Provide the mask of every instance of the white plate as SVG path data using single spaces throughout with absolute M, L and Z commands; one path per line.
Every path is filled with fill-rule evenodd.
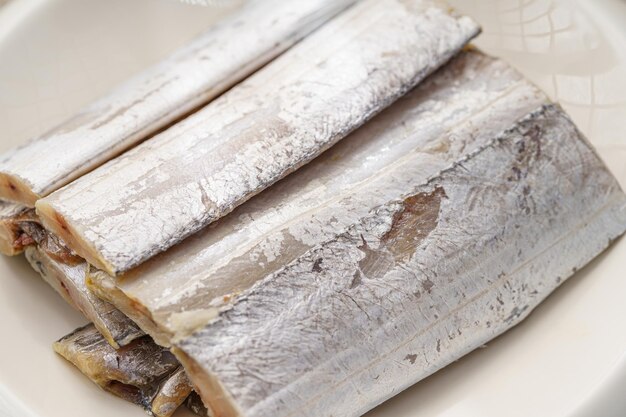
M 626 301 L 626 239 L 622 239 L 594 262 L 571 278 L 520 326 L 377 408 L 367 417 L 528 417 L 626 416 L 626 399 L 622 392 L 626 382 Z M 0 9 L 0 152 L 46 130 L 125 78 L 170 52 L 229 10 L 194 8 L 166 0 L 12 0 Z M 477 44 L 490 53 L 505 58 L 560 102 L 595 144 L 624 188 L 626 179 L 626 3 L 622 0 L 452 0 L 453 5 L 475 17 L 485 28 Z M 1 258 L 0 271 L 0 417 L 127 417 L 144 415 L 140 409 L 102 392 L 51 351 L 50 343 L 84 322 L 30 269 L 22 258 Z M 181 410 L 176 417 L 191 415 Z

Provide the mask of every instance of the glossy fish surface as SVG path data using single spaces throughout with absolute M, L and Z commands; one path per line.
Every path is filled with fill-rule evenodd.
M 558 106 L 545 104 L 516 122 L 485 145 L 423 182 L 419 181 L 407 188 L 404 196 L 379 205 L 342 232 L 320 244 L 254 285 L 201 330 L 177 342 L 173 351 L 182 362 L 205 404 L 221 417 L 358 416 L 411 385 L 476 348 L 520 322 L 563 281 L 609 246 L 626 228 L 626 196 L 593 149 Z
M 252 76 L 189 118 L 38 202 L 37 210 L 45 226 L 68 243 L 69 247 L 93 265 L 112 275 L 117 275 L 141 264 L 228 213 L 245 201 L 316 157 L 404 94 L 452 57 L 480 30 L 469 17 L 458 16 L 440 2 L 427 0 L 364 0 L 341 14 Z
M 41 136 L 20 147 L 0 156 L 0 197 L 33 207 L 36 201 L 85 174 L 218 96 L 280 54 L 329 19 L 350 5 L 354 0 L 250 0 L 239 10 L 163 61 L 146 70 L 120 86 L 111 93 L 85 108 L 73 117 Z
M 393 198 L 398 198 L 415 182 L 423 181 L 488 141 L 533 109 L 547 102 L 547 98 L 519 74 L 503 62 L 473 51 L 463 53 L 384 112 L 315 160 L 246 203 L 229 215 L 164 253 L 116 279 L 100 271 L 90 273 L 89 286 L 100 296 L 110 301 L 136 322 L 160 344 L 169 346 L 173 338 L 190 333 L 213 318 L 221 308 L 233 302 L 239 293 L 348 226 L 375 207 Z

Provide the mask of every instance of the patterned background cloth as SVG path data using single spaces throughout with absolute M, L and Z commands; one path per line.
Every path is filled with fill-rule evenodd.
M 621 39 L 612 38 L 598 23 L 607 17 L 598 15 L 602 9 L 591 2 L 571 0 L 449 0 L 452 5 L 462 11 L 466 10 L 483 25 L 483 33 L 475 43 L 487 52 L 502 57 L 516 67 L 561 105 L 598 149 L 609 166 L 620 179 L 622 186 L 626 187 L 626 141 L 624 135 L 624 117 L 626 113 L 626 60 L 623 56 L 623 47 L 619 43 Z

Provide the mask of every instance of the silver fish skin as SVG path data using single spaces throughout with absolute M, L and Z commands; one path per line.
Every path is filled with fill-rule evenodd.
M 213 99 L 273 59 L 329 19 L 350 5 L 354 0 L 250 0 L 238 11 L 210 29 L 189 44 L 175 52 L 168 58 L 139 74 L 106 96 L 85 108 L 73 117 L 41 136 L 5 154 L 0 157 L 0 198 L 16 201 L 32 207 L 36 201 L 102 164 Z
M 25 251 L 25 255 L 29 263 L 56 292 L 68 303 L 84 315 L 96 328 L 113 348 L 117 348 L 127 345 L 134 340 L 145 335 L 136 324 L 111 304 L 100 299 L 87 289 L 85 282 L 89 266 L 84 262 L 73 265 L 67 264 L 54 259 L 45 252 L 36 246 L 28 246 Z
M 209 325 L 177 343 L 173 351 L 182 362 L 205 404 L 221 417 L 358 416 L 519 323 L 564 280 L 595 257 L 626 229 L 626 196 L 593 149 L 559 107 L 548 105 L 538 109 L 487 144 L 421 185 L 417 184 L 402 198 L 382 204 L 343 233 L 319 245 L 254 286 Z
M 93 265 L 113 276 L 127 271 L 186 238 L 229 212 L 254 195 L 308 162 L 404 94 L 458 52 L 480 29 L 470 18 L 452 14 L 448 8 L 430 0 L 364 0 L 337 17 L 264 68 L 191 117 L 38 202 L 36 208 L 45 226 L 66 241 L 71 248 Z
M 401 195 L 416 181 L 424 181 L 464 155 L 487 143 L 491 138 L 537 107 L 547 102 L 546 96 L 505 63 L 474 51 L 464 52 L 382 113 L 312 162 L 247 202 L 218 222 L 137 268 L 115 279 L 102 271 L 89 273 L 88 286 L 101 297 L 110 301 L 136 322 L 160 344 L 169 346 L 175 337 L 188 334 L 211 320 L 223 306 L 233 302 L 239 293 L 356 221 L 375 207 Z
M 19 254 L 23 251 L 21 245 L 16 245 L 16 241 L 19 237 L 19 229 L 16 224 L 15 220 L 21 215 L 28 210 L 28 208 L 20 204 L 13 203 L 0 200 L 0 253 L 9 256 L 14 256 Z
M 95 327 L 91 324 L 78 329 L 53 344 L 54 350 L 74 365 L 93 382 L 105 390 L 119 397 L 143 407 L 151 415 L 158 417 L 170 417 L 185 400 L 192 391 L 192 387 L 183 369 L 175 358 L 168 350 L 158 346 L 147 336 L 134 340 L 131 344 L 116 350 L 106 341 Z

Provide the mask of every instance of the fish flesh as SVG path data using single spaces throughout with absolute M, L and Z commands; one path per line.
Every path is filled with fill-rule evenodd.
M 127 345 L 134 340 L 145 335 L 136 324 L 111 304 L 104 301 L 95 296 L 87 287 L 85 282 L 89 266 L 84 261 L 76 264 L 70 264 L 56 260 L 39 247 L 33 245 L 26 248 L 25 255 L 31 266 L 41 275 L 43 279 L 59 293 L 63 299 L 86 317 L 102 335 L 107 342 L 114 348 Z
M 424 181 L 464 155 L 487 143 L 491 138 L 540 105 L 548 102 L 546 96 L 505 63 L 473 50 L 463 53 L 371 121 L 309 164 L 263 192 L 208 228 L 116 279 L 102 271 L 90 270 L 88 288 L 118 307 L 161 345 L 169 346 L 174 338 L 191 333 L 216 316 L 219 309 L 233 301 L 239 293 L 348 226 L 377 206 L 391 199 L 401 197 L 403 192 L 416 181 Z
M 21 205 L 0 200 L 0 253 L 9 256 L 13 256 L 22 252 L 23 246 L 18 240 L 20 236 L 19 229 L 16 224 L 16 219 L 29 209 Z
M 76 330 L 53 344 L 55 351 L 73 364 L 92 381 L 105 390 L 119 397 L 143 407 L 148 413 L 157 417 L 169 417 L 185 400 L 192 391 L 192 387 L 183 369 L 175 358 L 168 350 L 158 346 L 147 336 L 134 340 L 131 344 L 116 350 L 107 342 L 93 325 L 90 324 Z
M 86 173 L 215 98 L 283 52 L 326 21 L 353 3 L 353 0 L 250 0 L 240 10 L 213 27 L 165 60 L 136 76 L 105 97 L 88 106 L 76 115 L 38 138 L 0 157 L 0 198 L 19 202 L 32 207 L 36 201 Z
M 591 146 L 557 105 L 542 105 L 481 148 L 421 184 L 415 182 L 403 197 L 381 204 L 344 231 L 318 245 L 253 286 L 201 330 L 176 342 L 173 349 L 206 405 L 220 417 L 358 416 L 522 321 L 558 285 L 610 245 L 626 228 L 626 196 Z
M 435 0 L 365 0 L 353 6 L 255 74 L 189 118 L 36 203 L 36 208 L 44 226 L 67 242 L 68 246 L 92 265 L 114 276 L 127 271 L 186 238 L 226 214 L 251 197 L 308 162 L 404 94 L 457 53 L 480 29 L 469 17 L 458 16 Z

